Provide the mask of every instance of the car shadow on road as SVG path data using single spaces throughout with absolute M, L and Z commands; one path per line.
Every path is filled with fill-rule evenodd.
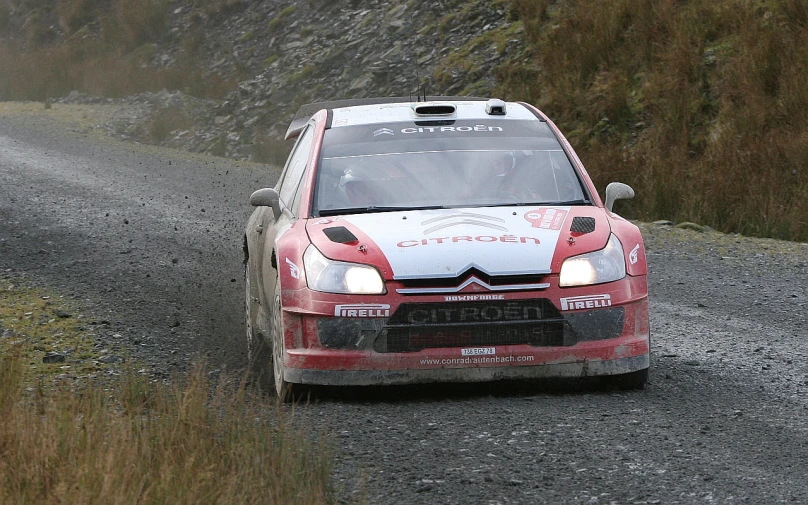
M 435 383 L 408 385 L 335 387 L 331 386 L 312 386 L 304 388 L 298 392 L 298 400 L 311 403 L 322 402 L 368 403 L 435 402 L 442 402 L 448 400 L 462 400 L 489 397 L 505 397 L 529 399 L 541 395 L 573 395 L 599 393 L 608 394 L 617 391 L 611 384 L 596 377 L 523 380 L 509 380 L 473 383 Z

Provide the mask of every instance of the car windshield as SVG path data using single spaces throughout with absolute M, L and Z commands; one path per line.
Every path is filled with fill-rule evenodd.
M 540 121 L 502 120 L 495 121 L 443 121 L 377 124 L 356 126 L 336 126 L 326 131 L 316 181 L 312 215 L 332 215 L 341 213 L 432 208 L 589 203 L 586 194 L 562 147 L 546 123 Z

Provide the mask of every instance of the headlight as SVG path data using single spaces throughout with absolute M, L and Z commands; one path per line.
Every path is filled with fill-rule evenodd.
M 626 274 L 625 262 L 622 245 L 615 235 L 611 234 L 605 249 L 569 258 L 561 266 L 559 285 L 563 287 L 589 285 L 615 281 L 624 278 Z
M 308 287 L 312 290 L 333 293 L 358 294 L 385 294 L 384 282 L 378 270 L 370 266 L 352 263 L 334 261 L 323 256 L 317 248 L 312 245 L 307 248 L 304 254 L 304 265 Z

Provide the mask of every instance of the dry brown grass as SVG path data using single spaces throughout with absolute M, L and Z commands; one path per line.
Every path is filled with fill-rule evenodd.
M 265 163 L 281 167 L 283 167 L 290 152 L 292 147 L 291 142 L 275 138 L 262 132 L 256 132 L 254 150 L 253 160 L 260 163 Z
M 48 96 L 66 96 L 72 89 L 99 96 L 120 97 L 147 91 L 178 90 L 203 98 L 221 98 L 236 85 L 237 79 L 205 75 L 197 65 L 185 64 L 170 68 L 154 68 L 142 66 L 137 58 L 119 56 L 111 54 L 94 54 L 88 51 L 75 54 L 75 48 L 61 47 L 48 50 L 37 50 L 22 54 L 0 46 L 0 67 L 3 71 L 0 75 L 0 100 L 33 100 L 42 101 Z
M 626 182 L 638 189 L 638 199 L 625 208 L 631 216 L 703 222 L 721 230 L 804 241 L 808 239 L 808 110 L 808 3 L 803 0 L 756 1 L 704 0 L 612 0 L 512 0 L 512 11 L 524 24 L 535 59 L 530 65 L 501 68 L 499 94 L 536 103 L 561 124 L 601 188 L 614 179 Z
M 166 23 L 172 3 L 166 0 L 59 0 L 37 4 L 27 15 L 25 24 L 21 28 L 25 40 L 0 40 L 0 100 L 43 100 L 48 96 L 63 96 L 74 90 L 110 97 L 119 97 L 141 92 L 165 89 L 178 90 L 204 98 L 221 98 L 235 87 L 241 75 L 223 76 L 207 75 L 197 59 L 197 53 L 204 38 L 204 25 L 195 24 L 182 45 L 186 50 L 180 60 L 170 68 L 151 65 L 150 56 L 167 32 Z M 48 21 L 56 15 L 66 38 L 57 42 Z M 219 6 L 221 2 L 209 0 L 204 5 Z M 0 12 L 0 21 L 8 25 L 7 17 Z
M 333 502 L 330 481 L 330 448 L 310 434 L 301 420 L 241 388 L 225 383 L 212 388 L 204 366 L 196 367 L 187 379 L 168 387 L 127 371 L 112 389 L 89 384 L 51 391 L 40 386 L 29 392 L 22 381 L 24 363 L 12 353 L 0 355 L 0 503 L 8 505 L 35 503 L 105 504 L 194 504 L 287 503 L 316 504 Z
M 160 143 L 168 139 L 169 135 L 178 130 L 187 130 L 193 127 L 194 123 L 193 119 L 186 114 L 180 109 L 176 107 L 162 107 L 155 112 L 148 126 L 149 135 L 153 141 Z

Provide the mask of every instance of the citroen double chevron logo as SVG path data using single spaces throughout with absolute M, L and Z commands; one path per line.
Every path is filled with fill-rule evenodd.
M 506 223 L 503 219 L 476 213 L 460 212 L 440 216 L 426 220 L 421 223 L 423 226 L 432 225 L 424 230 L 424 234 L 427 235 L 433 232 L 454 226 L 461 225 L 475 225 L 495 229 L 500 231 L 507 232 L 507 228 L 496 223 Z
M 381 135 L 389 135 L 393 136 L 394 134 L 393 130 L 392 130 L 388 128 L 383 128 L 376 130 L 374 133 L 374 137 L 377 137 Z

